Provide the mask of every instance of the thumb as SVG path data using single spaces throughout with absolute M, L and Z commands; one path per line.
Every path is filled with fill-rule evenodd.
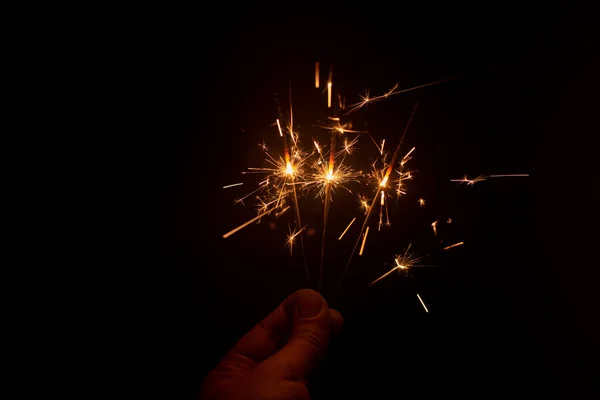
M 311 289 L 302 289 L 295 292 L 293 302 L 294 306 L 287 309 L 294 315 L 289 317 L 293 322 L 290 336 L 285 346 L 267 361 L 284 375 L 283 379 L 304 380 L 325 352 L 329 343 L 332 320 L 326 302 L 321 295 Z

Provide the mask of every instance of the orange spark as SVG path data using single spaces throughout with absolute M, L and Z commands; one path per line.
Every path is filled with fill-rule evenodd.
M 444 248 L 443 249 L 443 250 L 447 250 L 464 244 L 464 242 L 461 242 L 448 246 Z
M 363 240 L 359 254 L 359 256 L 362 256 L 365 244 L 369 230 L 369 227 L 367 227 L 364 235 Z

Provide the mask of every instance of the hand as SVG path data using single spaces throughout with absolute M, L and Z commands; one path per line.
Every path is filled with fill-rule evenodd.
M 313 290 L 303 289 L 297 291 L 285 300 L 270 314 L 259 323 L 236 344 L 205 379 L 200 397 L 202 400 L 223 399 L 229 400 L 236 399 L 310 399 L 307 384 L 308 376 L 328 347 L 331 333 L 339 333 L 343 324 L 343 318 L 339 312 L 329 308 L 322 296 Z

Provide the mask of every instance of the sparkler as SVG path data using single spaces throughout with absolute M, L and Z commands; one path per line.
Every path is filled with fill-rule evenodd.
M 337 101 L 334 105 L 332 114 L 324 125 L 318 126 L 329 133 L 329 145 L 321 145 L 316 138 L 312 138 L 311 152 L 302 150 L 299 132 L 294 127 L 291 84 L 289 90 L 289 118 L 284 118 L 276 97 L 278 116 L 274 124 L 282 146 L 280 154 L 271 152 L 264 141 L 259 146 L 264 153 L 266 166 L 248 168 L 243 174 L 266 174 L 256 188 L 235 201 L 241 204 L 252 195 L 256 200 L 256 216 L 222 236 L 226 238 L 269 215 L 279 218 L 289 210 L 293 211 L 294 224 L 287 227 L 289 231 L 285 243 L 291 254 L 298 239 L 301 244 L 308 286 L 310 287 L 310 279 L 303 238 L 308 226 L 302 224 L 298 197 L 305 193 L 316 192 L 316 197 L 323 200 L 323 221 L 319 275 L 317 289 L 321 291 L 328 224 L 332 201 L 336 188 L 342 188 L 357 198 L 364 213 L 364 218 L 349 257 L 337 284 L 336 296 L 339 291 L 355 254 L 360 245 L 359 256 L 363 255 L 370 228 L 371 216 L 375 209 L 380 209 L 377 230 L 390 225 L 388 208 L 389 198 L 394 196 L 398 199 L 407 193 L 406 182 L 412 179 L 415 172 L 406 170 L 406 166 L 415 153 L 415 146 L 401 156 L 406 135 L 419 105 L 416 103 L 390 159 L 385 151 L 386 139 L 377 142 L 369 132 L 353 129 L 352 123 L 341 119 L 372 103 L 387 99 L 395 95 L 451 81 L 460 78 L 456 76 L 400 90 L 397 84 L 380 96 L 370 96 L 369 91 L 359 97 L 360 101 L 352 105 L 346 110 L 345 99 L 337 90 Z M 366 174 L 355 170 L 345 159 L 352 156 L 360 136 L 367 134 L 377 149 L 379 157 L 373 164 L 370 173 Z M 368 285 L 370 287 L 396 271 L 404 274 L 421 259 L 409 252 L 410 244 L 405 252 L 394 258 L 394 267 Z M 471 186 L 489 178 L 530 176 L 526 174 L 496 174 L 469 179 L 466 175 L 460 179 L 451 179 L 450 181 Z M 332 109 L 332 68 L 330 68 L 327 84 L 327 108 Z M 347 185 L 351 183 L 368 186 L 369 197 L 358 194 Z M 315 88 L 320 88 L 320 63 L 315 62 Z M 345 236 L 357 218 L 353 217 L 339 237 L 338 242 Z M 431 225 L 435 236 L 438 236 L 436 219 Z M 244 182 L 224 186 L 223 189 L 244 185 Z M 464 244 L 460 242 L 443 248 L 447 250 Z M 424 207 L 426 203 L 424 199 L 418 198 L 419 207 Z M 421 297 L 417 295 L 426 312 L 428 311 Z
M 373 200 L 373 204 L 369 207 L 360 232 L 359 238 L 356 242 L 346 265 L 342 273 L 336 289 L 336 295 L 340 291 L 341 284 L 350 264 L 359 242 L 363 231 L 368 228 L 367 226 L 371 212 L 379 195 L 386 186 L 390 175 L 393 170 L 405 137 L 412 120 L 418 107 L 419 103 L 416 103 L 406 125 L 405 129 L 395 150 L 390 163 L 386 171 L 378 185 L 376 193 Z M 366 240 L 366 233 L 365 238 Z M 361 252 L 362 254 L 362 247 Z

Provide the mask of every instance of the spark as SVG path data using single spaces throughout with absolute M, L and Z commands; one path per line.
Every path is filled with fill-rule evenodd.
M 399 152 L 409 127 L 419 105 L 419 103 L 416 103 L 408 120 L 399 142 L 393 154 L 392 158 L 382 181 L 384 184 L 378 187 L 374 198 L 373 203 L 367 212 L 360 232 L 349 258 L 338 282 L 336 293 L 338 293 L 346 273 L 358 246 L 362 233 L 366 228 L 368 233 L 368 223 L 370 215 L 378 195 L 387 182 L 389 176 L 393 170 L 398 157 Z M 361 248 L 361 254 L 362 252 L 362 246 Z M 364 246 L 364 239 L 363 244 Z
M 447 219 L 447 224 L 450 224 L 452 221 L 452 219 L 450 218 Z
M 346 114 L 353 112 L 365 106 L 370 103 L 381 100 L 389 98 L 390 96 L 408 92 L 409 91 L 415 90 L 451 81 L 460 78 L 460 76 L 456 76 L 447 78 L 432 82 L 409 88 L 406 89 L 398 90 L 398 83 L 394 87 L 384 94 L 380 96 L 370 97 L 367 90 L 364 96 L 358 95 L 361 101 L 351 106 L 352 107 Z
M 464 244 L 464 242 L 460 242 L 455 244 L 442 248 L 444 249 L 442 250 L 447 250 L 452 248 L 457 247 Z
M 410 155 L 415 149 L 417 147 L 413 147 L 403 158 L 403 162 L 407 161 L 407 160 Z
M 361 247 L 359 254 L 359 256 L 362 256 L 364 248 L 368 233 L 369 233 L 369 227 L 367 227 L 363 239 Z
M 425 304 L 418 293 L 417 292 L 417 296 L 423 307 L 428 314 L 428 310 Z
M 361 206 L 364 210 L 364 214 L 366 215 L 368 213 L 370 206 L 366 197 L 360 196 L 359 197 L 359 201 Z
M 286 243 L 289 248 L 290 252 L 290 257 L 292 254 L 292 252 L 296 237 L 299 235 L 306 229 L 307 225 L 306 225 L 297 231 L 292 231 L 290 227 L 289 230 L 290 232 L 287 238 Z
M 416 257 L 414 253 L 409 252 L 412 244 L 410 242 L 403 254 L 396 255 L 395 260 L 396 266 L 372 282 L 368 285 L 369 287 L 380 281 L 391 274 L 392 272 L 397 271 L 405 273 L 416 263 L 420 261 L 423 258 Z
M 319 293 L 321 289 L 323 266 L 325 251 L 325 246 L 326 230 L 327 226 L 329 209 L 331 201 L 331 194 L 332 186 L 331 184 L 334 178 L 334 164 L 335 158 L 336 134 L 332 132 L 329 154 L 329 159 L 328 168 L 325 174 L 324 186 L 323 189 L 325 196 L 324 202 L 323 225 L 321 248 L 321 252 L 318 287 Z M 331 75 L 331 70 L 330 72 L 330 80 L 328 84 L 329 92 L 329 99 L 330 101 Z
M 287 207 L 280 211 L 275 214 L 276 218 L 278 218 L 286 212 L 290 207 L 291 206 L 287 206 Z
M 398 267 L 394 267 L 394 268 L 383 275 L 372 282 L 368 285 L 370 287 L 376 283 L 380 281 L 391 274 L 394 271 L 398 269 Z
M 473 179 L 469 179 L 466 174 L 462 179 L 452 179 L 449 181 L 453 182 L 464 183 L 467 185 L 473 185 L 478 182 L 486 180 L 488 178 L 512 177 L 529 177 L 529 174 L 497 174 L 493 175 L 488 175 L 490 176 L 480 175 Z
M 398 89 L 399 83 L 396 83 L 390 90 L 382 96 L 386 98 L 394 94 L 394 92 Z
M 434 235 L 437 236 L 437 231 L 436 227 L 438 222 L 437 220 L 435 221 L 431 224 L 431 225 L 433 229 Z
M 374 138 L 369 134 L 369 136 L 380 154 L 381 155 L 383 155 L 383 152 L 385 144 L 385 140 L 384 138 L 381 142 L 381 145 L 378 145 Z M 364 132 L 367 133 L 369 132 Z
M 258 188 L 254 190 L 246 195 L 240 198 L 235 200 L 235 203 L 242 203 L 243 205 L 243 201 L 250 196 L 264 189 L 262 187 L 258 187 Z
M 237 186 L 243 185 L 243 181 L 242 183 L 237 183 L 229 185 L 223 186 L 223 189 L 229 188 Z
M 480 175 L 477 177 L 473 179 L 469 179 L 466 174 L 462 179 L 452 179 L 449 181 L 455 182 L 464 183 L 471 186 L 481 181 L 483 181 L 487 178 L 483 175 Z
M 275 99 L 277 106 L 279 117 L 276 121 L 283 144 L 284 159 L 279 164 L 267 153 L 267 161 L 279 167 L 282 162 L 285 168 L 280 168 L 280 174 L 284 178 L 279 180 L 279 185 L 275 185 L 277 192 L 277 206 L 283 203 L 288 195 L 290 195 L 294 209 L 296 229 L 299 229 L 302 225 L 297 193 L 295 182 L 300 172 L 300 165 L 305 161 L 301 151 L 298 147 L 297 138 L 293 131 L 292 91 L 290 82 L 289 89 L 289 120 L 288 131 L 293 143 L 293 147 L 289 147 L 286 135 L 283 134 L 280 123 L 281 113 L 277 95 Z M 302 236 L 300 236 L 304 266 L 306 274 L 307 283 L 310 287 L 310 279 L 305 250 Z M 291 183 L 291 190 L 284 190 L 283 187 Z M 292 160 L 296 161 L 296 165 L 293 164 Z
M 353 218 L 352 220 L 346 228 L 342 233 L 338 239 L 339 240 L 343 239 L 342 238 L 345 234 L 356 219 L 357 218 Z
M 490 175 L 489 177 L 493 178 L 498 177 L 529 177 L 529 174 L 501 174 L 499 175 Z
M 319 155 L 321 155 L 322 154 L 321 149 L 321 148 L 318 143 L 314 138 L 313 141 L 313 142 L 316 149 Z
M 414 147 L 402 157 L 400 151 L 404 152 L 404 140 L 419 103 L 416 103 L 396 148 L 384 153 L 386 138 L 377 143 L 369 132 L 353 129 L 351 121 L 341 120 L 338 114 L 343 109 L 344 116 L 371 103 L 389 98 L 394 95 L 450 81 L 459 77 L 444 79 L 401 90 L 398 83 L 380 96 L 371 96 L 368 89 L 359 98 L 359 103 L 346 107 L 346 102 L 339 90 L 332 92 L 332 66 L 328 78 L 323 82 L 327 84 L 327 108 L 332 109 L 332 95 L 337 96 L 337 103 L 324 128 L 331 134 L 331 144 L 322 147 L 313 137 L 314 150 L 306 153 L 300 147 L 300 135 L 293 123 L 291 83 L 289 95 L 289 118 L 283 117 L 278 103 L 277 128 L 283 144 L 282 154 L 270 153 L 265 141 L 259 145 L 264 152 L 266 165 L 261 168 L 250 168 L 242 174 L 265 174 L 257 189 L 239 200 L 239 203 L 255 193 L 257 216 L 222 236 L 226 238 L 266 215 L 273 215 L 278 218 L 293 207 L 295 220 L 293 225 L 289 226 L 289 234 L 285 240 L 291 254 L 298 237 L 302 243 L 303 235 L 308 226 L 301 223 L 298 195 L 316 189 L 317 196 L 324 196 L 323 230 L 318 288 L 321 287 L 326 232 L 329 216 L 332 211 L 334 191 L 338 188 L 342 188 L 356 196 L 350 183 L 366 183 L 370 189 L 365 198 L 358 196 L 365 216 L 350 256 L 338 283 L 337 294 L 352 259 L 360 245 L 359 256 L 363 255 L 370 227 L 370 216 L 374 208 L 380 205 L 379 230 L 382 226 L 384 207 L 386 215 L 386 225 L 390 226 L 389 201 L 395 195 L 397 199 L 407 193 L 404 181 L 412 179 L 414 171 L 405 171 L 405 164 L 413 157 Z M 373 165 L 373 172 L 364 174 L 351 168 L 351 159 L 361 134 L 368 134 L 380 154 L 378 159 Z M 417 260 L 409 253 L 410 243 L 404 254 L 395 258 L 395 267 L 372 283 L 377 282 L 395 270 L 406 272 Z M 320 63 L 315 61 L 315 87 L 320 88 Z M 461 180 L 452 180 L 471 185 L 487 178 L 483 176 L 470 180 L 466 177 Z M 356 220 L 355 216 L 337 239 L 342 239 Z M 524 174 L 511 175 L 491 175 L 488 177 L 529 176 Z M 308 284 L 308 269 L 302 244 Z M 420 208 L 425 205 L 425 200 L 419 199 Z M 222 188 L 238 186 L 244 183 L 236 183 Z M 432 225 L 436 237 L 436 220 Z M 443 249 L 459 246 L 462 242 Z M 348 138 L 349 134 L 353 134 L 354 138 Z
M 264 216 L 272 212 L 275 208 L 266 211 L 260 214 L 254 218 L 241 225 L 227 233 L 223 235 L 223 238 L 226 238 L 230 236 L 249 225 L 258 220 Z M 288 211 L 286 210 L 290 208 L 289 206 L 283 211 Z
M 358 136 L 351 141 L 350 142 L 346 139 L 345 138 L 344 145 L 344 150 L 347 154 L 351 154 L 353 150 L 355 150 L 354 144 L 355 145 L 358 141 Z
M 375 101 L 380 100 L 379 98 L 371 98 L 369 92 L 368 88 L 363 95 L 359 95 L 360 100 L 358 103 L 351 105 L 352 108 L 345 114 L 348 114 L 357 110 Z
M 383 191 L 381 191 L 381 196 L 380 205 L 381 205 L 379 222 L 378 226 L 378 230 L 379 232 L 382 224 L 383 213 L 385 202 L 385 192 Z
M 404 164 L 409 160 L 403 160 L 400 164 L 400 169 L 396 171 L 398 174 L 396 193 L 398 197 L 405 194 L 407 193 L 403 190 L 404 188 L 404 181 L 408 180 L 412 180 L 412 172 L 410 171 L 404 171 Z
M 331 134 L 337 133 L 342 134 L 349 133 L 356 134 L 360 134 L 367 133 L 367 131 L 352 130 L 353 125 L 352 122 L 341 123 L 339 118 L 328 117 L 331 122 L 320 126 L 320 128 L 327 129 Z

